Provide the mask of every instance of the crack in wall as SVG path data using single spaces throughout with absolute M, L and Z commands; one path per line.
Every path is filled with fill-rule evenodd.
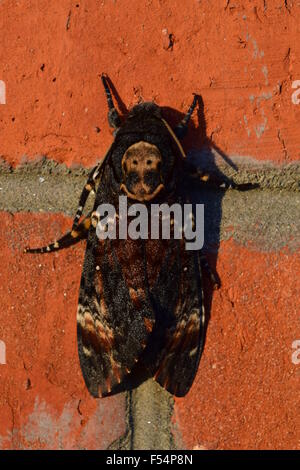
M 151 378 L 132 391 L 131 413 L 132 425 L 132 439 L 131 444 L 133 450 L 174 450 L 176 448 L 172 431 L 172 420 L 174 404 L 174 398 L 156 382 Z

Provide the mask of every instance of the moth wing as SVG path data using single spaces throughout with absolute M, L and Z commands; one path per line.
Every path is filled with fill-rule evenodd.
M 86 253 L 79 296 L 79 303 L 77 316 L 78 350 L 83 375 L 87 386 L 91 394 L 96 397 L 105 396 L 115 391 L 131 372 L 146 346 L 150 334 L 155 322 L 153 309 L 147 300 L 147 296 L 134 296 L 128 287 L 128 282 L 124 274 L 124 270 L 110 240 L 100 243 L 93 231 L 89 237 Z M 100 252 L 96 247 L 101 245 Z
M 201 274 L 200 259 L 198 253 L 194 252 L 187 252 L 182 256 L 181 271 L 180 294 L 177 305 L 175 309 L 175 321 L 171 328 L 166 331 L 165 343 L 158 367 L 154 375 L 155 380 L 172 394 L 178 396 L 184 396 L 189 390 L 195 377 L 203 348 L 205 336 L 205 314 L 201 281 Z

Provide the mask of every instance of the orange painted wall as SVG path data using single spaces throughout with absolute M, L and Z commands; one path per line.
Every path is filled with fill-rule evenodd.
M 129 107 L 142 100 L 154 100 L 159 104 L 184 112 L 190 104 L 193 92 L 200 93 L 204 99 L 207 137 L 226 153 L 280 164 L 299 161 L 300 83 L 300 5 L 292 0 L 99 0 L 55 1 L 3 0 L 0 4 L 0 78 L 6 86 L 5 104 L 0 104 L 0 155 L 7 163 L 16 166 L 44 155 L 58 162 L 90 167 L 103 156 L 113 137 L 106 120 L 107 106 L 99 78 L 101 72 L 107 72 L 120 96 L 120 102 Z M 291 362 L 292 344 L 299 331 L 300 268 L 298 251 L 262 252 L 254 247 L 243 247 L 232 241 L 221 243 L 217 266 L 224 287 L 214 295 L 205 351 L 195 383 L 189 395 L 175 401 L 173 426 L 178 445 L 188 448 L 294 448 L 299 447 L 298 415 L 299 369 Z M 0 230 L 0 339 L 5 340 L 7 348 L 7 365 L 0 365 L 0 448 L 105 448 L 125 432 L 125 399 L 119 396 L 97 402 L 89 397 L 84 385 L 77 359 L 75 321 L 78 286 L 84 250 L 83 246 L 45 258 L 24 258 L 22 251 L 29 239 L 37 244 L 56 237 L 70 226 L 70 220 L 61 215 L 1 214 Z M 185 149 L 201 148 L 205 137 L 196 131 L 199 123 L 195 114 L 192 120 L 196 129 L 184 143 Z M 236 272 L 242 273 L 236 282 Z
M 0 79 L 6 83 L 6 105 L 1 107 L 0 116 L 1 153 L 6 160 L 15 165 L 42 154 L 69 165 L 76 163 L 91 166 L 103 155 L 111 139 L 106 120 L 106 105 L 99 78 L 101 72 L 107 72 L 126 106 L 130 106 L 141 100 L 155 100 L 158 104 L 185 111 L 191 100 L 192 92 L 202 93 L 207 123 L 207 134 L 225 153 L 281 162 L 299 160 L 299 127 L 300 107 L 292 103 L 293 83 L 300 79 L 299 4 L 290 0 L 218 0 L 214 2 L 191 0 L 115 0 L 51 1 L 7 0 L 0 3 Z M 202 143 L 195 136 L 190 146 L 198 146 Z M 168 50 L 170 33 L 175 42 Z

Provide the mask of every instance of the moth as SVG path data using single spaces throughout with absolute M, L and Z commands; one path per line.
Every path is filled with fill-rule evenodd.
M 200 97 L 196 94 L 186 114 L 178 125 L 173 129 L 164 118 L 162 108 L 152 102 L 144 102 L 133 107 L 126 118 L 122 119 L 114 105 L 107 75 L 101 76 L 108 104 L 108 122 L 114 130 L 114 140 L 101 162 L 93 168 L 82 191 L 71 231 L 58 240 L 42 248 L 28 248 L 23 251 L 30 253 L 48 253 L 69 247 L 81 240 L 86 240 L 86 249 L 80 286 L 77 316 L 78 349 L 81 368 L 86 385 L 92 396 L 103 397 L 127 389 L 149 377 L 153 377 L 159 384 L 175 396 L 184 396 L 189 390 L 196 374 L 204 343 L 206 325 L 202 281 L 202 271 L 207 270 L 215 287 L 219 287 L 218 275 L 213 273 L 201 250 L 185 250 L 185 238 L 174 239 L 174 220 L 170 218 L 170 238 L 147 239 L 114 238 L 100 239 L 97 233 L 99 221 L 98 206 L 109 204 L 116 208 L 116 225 L 121 224 L 118 215 L 119 196 L 127 196 L 129 206 L 139 202 L 149 208 L 154 204 L 183 205 L 189 201 L 188 185 L 186 180 L 193 172 L 187 162 L 186 155 L 180 142 L 187 133 L 189 121 Z M 218 180 L 212 175 L 198 172 L 197 177 L 212 184 L 245 189 L 227 180 Z M 94 209 L 87 215 L 82 216 L 89 194 L 95 194 Z

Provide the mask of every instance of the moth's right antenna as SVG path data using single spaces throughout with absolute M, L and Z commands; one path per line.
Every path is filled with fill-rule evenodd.
M 181 140 L 182 139 L 183 139 L 186 134 L 188 130 L 188 123 L 195 108 L 199 98 L 199 95 L 195 94 L 194 93 L 194 98 L 192 103 L 183 119 L 179 123 L 174 130 L 174 132 L 177 138 Z

